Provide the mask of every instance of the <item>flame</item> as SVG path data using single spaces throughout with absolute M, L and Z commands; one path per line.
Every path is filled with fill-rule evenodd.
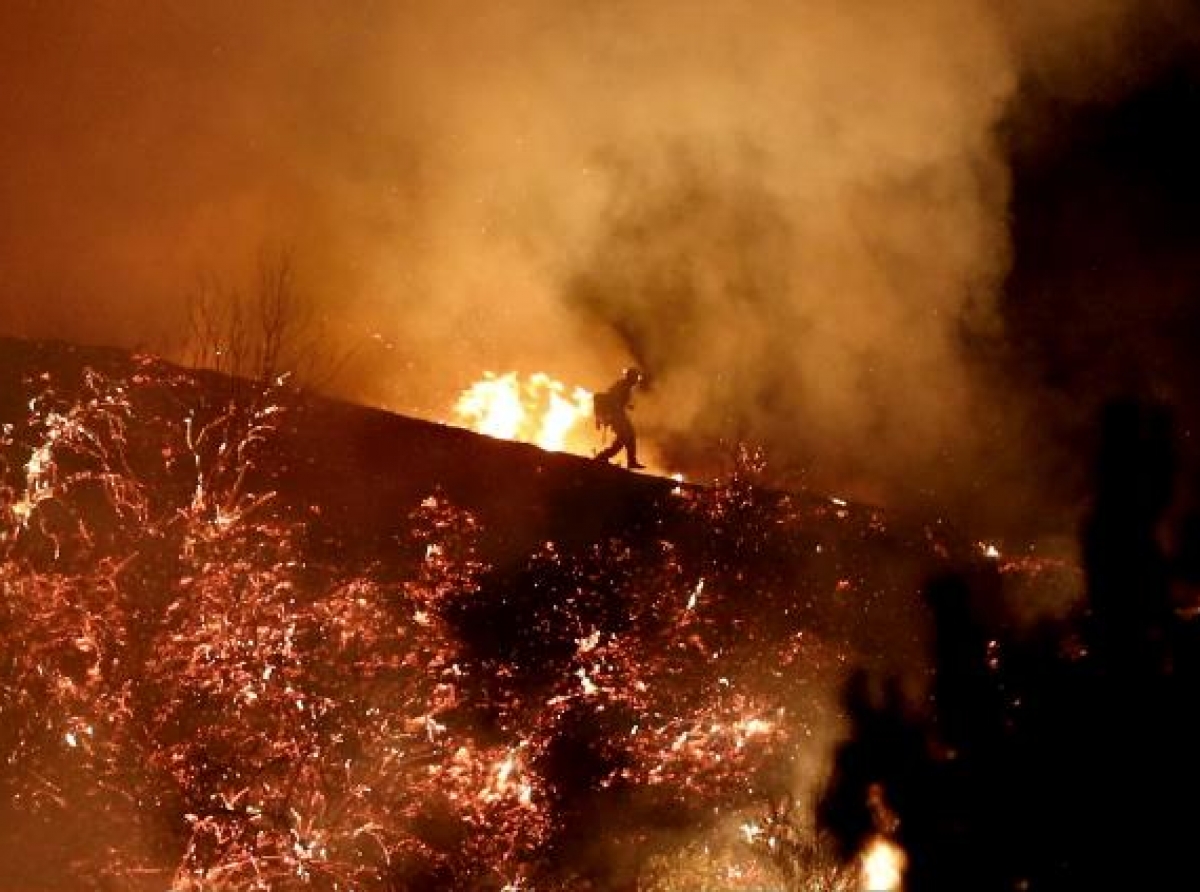
M 591 451 L 586 422 L 591 416 L 592 393 L 581 387 L 572 388 L 542 372 L 535 373 L 522 380 L 516 371 L 498 375 L 488 371 L 484 376 L 461 393 L 452 411 L 452 423 L 491 437 L 530 443 L 547 450 L 586 453 Z
M 906 861 L 905 853 L 898 845 L 882 836 L 878 836 L 872 839 L 860 856 L 862 883 L 862 892 L 900 892 L 902 888 L 902 877 Z

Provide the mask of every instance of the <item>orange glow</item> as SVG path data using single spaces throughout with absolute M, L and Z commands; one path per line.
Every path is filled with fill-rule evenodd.
M 902 888 L 902 877 L 905 866 L 906 858 L 903 850 L 893 842 L 883 837 L 879 836 L 872 839 L 860 856 L 862 881 L 861 892 L 900 892 Z
M 461 393 L 452 411 L 452 423 L 491 437 L 530 443 L 547 450 L 589 454 L 597 443 L 590 427 L 592 393 L 581 387 L 572 388 L 544 373 L 534 373 L 523 380 L 516 372 L 496 374 L 489 372 Z

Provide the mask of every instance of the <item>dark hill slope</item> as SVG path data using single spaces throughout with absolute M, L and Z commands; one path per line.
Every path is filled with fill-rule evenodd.
M 571 455 L 550 453 L 529 445 L 493 439 L 452 427 L 325 399 L 309 398 L 297 404 L 284 421 L 279 440 L 281 470 L 272 482 L 299 508 L 307 501 L 328 512 L 319 525 L 333 538 L 342 539 L 339 531 L 350 533 L 350 541 L 366 546 L 382 537 L 405 535 L 409 512 L 426 496 L 437 493 L 476 515 L 485 531 L 489 559 L 504 562 L 525 554 L 542 541 L 585 542 L 661 520 L 673 496 L 674 481 L 638 475 Z
M 514 561 L 548 540 L 568 546 L 632 532 L 653 537 L 689 525 L 681 509 L 710 490 L 625 470 L 568 454 L 551 453 L 529 445 L 498 440 L 453 427 L 293 391 L 282 391 L 266 397 L 282 406 L 265 452 L 254 463 L 251 487 L 274 490 L 293 516 L 311 528 L 313 545 L 332 544 L 343 555 L 382 558 L 410 529 L 409 515 L 426 497 L 437 493 L 476 516 L 483 531 L 483 550 L 490 563 Z M 66 401 L 78 390 L 88 368 L 114 380 L 173 375 L 194 382 L 196 408 L 177 404 L 155 409 L 181 417 L 188 411 L 215 416 L 231 400 L 257 396 L 256 386 L 209 372 L 182 369 L 118 349 L 0 338 L 0 420 L 11 421 L 27 415 L 29 399 L 49 390 Z M 758 508 L 794 519 L 802 515 L 809 538 L 828 547 L 866 542 L 881 560 L 939 564 L 953 552 L 965 554 L 944 529 L 890 529 L 878 511 L 809 495 L 758 491 L 754 497 Z
M 379 549 L 408 529 L 408 515 L 426 496 L 437 493 L 477 515 L 487 535 L 489 557 L 500 558 L 526 553 L 534 543 L 552 539 L 589 540 L 650 520 L 672 496 L 675 481 L 635 474 L 566 454 L 550 453 L 532 446 L 483 437 L 461 429 L 288 390 L 267 396 L 285 409 L 275 420 L 268 453 L 255 462 L 258 477 L 251 486 L 270 486 L 298 517 L 343 548 Z M 0 419 L 11 421 L 26 416 L 30 399 L 49 390 L 64 400 L 79 391 L 85 370 L 93 370 L 115 381 L 139 375 L 183 375 L 199 383 L 200 413 L 217 414 L 228 400 L 258 397 L 255 385 L 205 371 L 184 371 L 155 360 L 137 359 L 118 349 L 0 338 Z M 166 407 L 182 417 L 187 406 Z

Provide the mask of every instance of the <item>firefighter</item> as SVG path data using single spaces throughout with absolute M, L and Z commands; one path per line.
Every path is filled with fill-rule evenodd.
M 597 427 L 610 427 L 615 435 L 614 442 L 595 455 L 597 460 L 608 461 L 624 449 L 627 457 L 627 468 L 640 469 L 646 467 L 637 461 L 636 435 L 628 414 L 631 407 L 632 393 L 642 379 L 640 371 L 632 367 L 624 370 L 622 376 L 604 392 L 596 395 L 594 408 Z

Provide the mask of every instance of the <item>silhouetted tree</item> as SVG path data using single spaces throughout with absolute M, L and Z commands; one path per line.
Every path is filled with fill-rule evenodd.
M 338 377 L 352 357 L 349 352 L 334 350 L 308 296 L 298 288 L 295 261 L 290 251 L 282 250 L 276 253 L 261 252 L 255 277 L 249 289 L 228 286 L 214 277 L 203 277 L 187 296 L 188 360 L 192 365 L 232 375 L 231 381 L 272 382 L 284 375 L 295 375 L 307 386 L 320 388 Z

